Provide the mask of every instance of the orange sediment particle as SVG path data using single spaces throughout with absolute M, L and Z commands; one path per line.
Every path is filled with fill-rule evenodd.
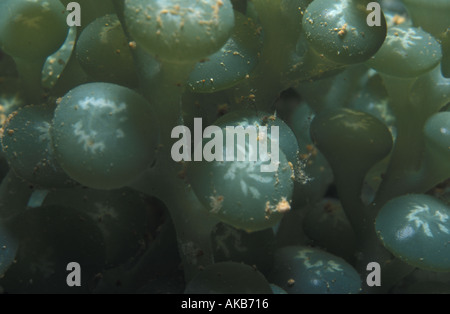
M 346 22 L 341 28 L 337 29 L 338 30 L 338 34 L 341 38 L 342 37 L 347 33 L 347 29 L 348 25 Z
M 267 201 L 265 205 L 265 219 L 268 220 L 270 216 L 270 215 L 272 212 L 270 202 L 271 201 Z
M 299 156 L 301 160 L 307 160 L 310 156 L 310 154 L 300 154 Z
M 393 18 L 392 21 L 395 24 L 393 25 L 398 25 L 403 24 L 406 20 L 406 18 L 402 16 L 396 14 Z
M 285 197 L 282 197 L 282 200 L 278 203 L 276 207 L 276 211 L 283 213 L 288 212 L 291 208 L 290 204 Z
M 293 166 L 292 162 L 289 161 L 288 164 L 290 166 L 291 170 L 294 170 L 294 166 Z
M 306 148 L 310 155 L 314 157 L 315 156 L 316 156 L 318 152 L 316 148 L 312 145 L 310 144 L 306 146 Z

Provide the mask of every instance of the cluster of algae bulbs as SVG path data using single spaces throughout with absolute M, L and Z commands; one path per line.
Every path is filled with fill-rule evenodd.
M 369 0 L 125 0 L 79 1 L 82 9 L 81 27 L 67 27 L 66 0 L 8 0 L 0 2 L 0 116 L 1 120 L 0 251 L 0 292 L 17 293 L 93 292 L 98 293 L 340 293 L 450 292 L 450 192 L 447 181 L 450 177 L 450 51 L 450 1 L 384 0 L 378 26 L 368 26 Z M 279 138 L 268 132 L 268 140 L 280 147 L 275 172 L 259 171 L 268 161 L 205 161 L 174 161 L 171 154 L 175 141 L 172 130 L 179 125 L 194 131 L 194 118 L 202 118 L 203 126 L 216 125 L 224 132 L 229 127 L 279 128 Z M 76 261 L 82 266 L 81 286 L 66 286 L 67 264 Z M 368 286 L 366 265 L 375 262 L 381 266 L 382 286 Z M 233 152 L 250 151 L 250 137 L 234 142 Z M 210 138 L 206 138 L 195 145 L 208 145 Z

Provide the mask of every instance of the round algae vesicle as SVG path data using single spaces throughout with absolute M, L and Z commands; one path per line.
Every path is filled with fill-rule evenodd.
M 33 1 L 25 0 L 7 0 L 2 6 L 0 12 L 0 38 L 1 48 L 11 56 L 28 60 L 44 58 L 57 50 L 64 41 L 67 35 L 68 27 L 66 23 L 65 13 L 65 9 L 59 0 L 37 0 Z
M 53 188 L 74 186 L 75 184 L 60 167 L 55 159 L 50 133 L 51 125 L 51 121 L 53 117 L 54 107 L 47 105 L 30 105 L 22 108 L 10 115 L 9 119 L 5 123 L 3 130 L 2 143 L 2 148 L 9 165 L 17 175 L 30 183 L 42 187 Z
M 234 26 L 234 17 L 232 5 L 230 0 L 197 0 L 193 1 L 177 0 L 153 0 L 149 1 L 137 0 L 125 0 L 125 17 L 129 31 L 138 44 L 143 46 L 147 51 L 161 59 L 173 62 L 197 61 L 213 53 L 222 47 L 230 36 Z
M 295 136 L 286 124 L 274 116 L 255 115 L 245 111 L 241 112 L 237 111 L 227 114 L 216 121 L 217 129 L 212 134 L 217 142 L 215 159 L 211 161 L 193 162 L 189 163 L 187 175 L 198 198 L 213 215 L 217 216 L 220 220 L 237 228 L 249 231 L 257 231 L 272 227 L 281 220 L 283 214 L 291 209 L 291 200 L 295 175 L 292 165 L 298 152 Z M 274 130 L 279 128 L 279 139 L 273 134 Z M 211 141 L 205 144 L 204 152 L 211 146 Z M 263 127 L 267 127 L 267 132 L 263 132 Z
M 381 46 L 385 38 L 386 32 L 386 22 L 384 16 L 382 16 L 381 25 L 376 27 L 370 27 L 367 23 L 368 14 L 372 11 L 367 11 L 368 0 L 361 1 L 349 0 L 338 1 L 330 0 L 314 0 L 307 8 L 303 17 L 303 30 L 309 42 L 317 53 L 337 63 L 350 64 L 362 62 L 366 60 L 376 53 Z
M 156 119 L 145 99 L 130 89 L 117 85 L 106 83 L 91 83 L 79 86 L 69 92 L 63 97 L 56 110 L 52 130 L 52 137 L 57 160 L 65 171 L 74 179 L 88 187 L 103 189 L 112 189 L 122 187 L 129 183 L 151 164 L 153 159 L 158 140 L 158 131 Z
M 429 195 L 417 194 L 409 194 L 392 199 L 386 203 L 378 214 L 375 227 L 379 237 L 382 241 L 385 247 L 396 256 L 405 262 L 419 268 L 435 271 L 450 271 L 450 249 L 449 245 L 450 233 L 450 208 L 446 204 L 435 198 Z
M 121 24 L 116 15 L 106 15 L 95 20 L 86 27 L 81 34 L 77 42 L 76 51 L 77 59 L 85 72 L 97 81 L 108 82 L 132 87 L 137 85 L 137 77 L 135 72 L 133 60 L 131 52 Z

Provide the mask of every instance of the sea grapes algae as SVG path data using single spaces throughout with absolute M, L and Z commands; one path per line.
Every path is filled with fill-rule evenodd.
M 87 186 L 103 189 L 110 189 L 124 186 L 138 176 L 152 161 L 154 157 L 158 140 L 158 134 L 157 121 L 145 99 L 130 89 L 117 85 L 105 83 L 90 83 L 73 89 L 61 99 L 55 111 L 52 132 L 53 145 L 56 157 L 63 169 L 79 182 Z
M 2 44 L 2 50 L 14 57 L 25 59 L 34 59 L 43 58 L 56 51 L 63 42 L 67 34 L 67 26 L 65 22 L 64 7 L 59 1 L 28 1 L 6 1 L 2 6 L 0 22 L 0 40 Z
M 144 1 L 139 0 L 125 0 L 125 12 L 128 28 L 133 37 L 149 51 L 162 59 L 180 62 L 184 60 L 198 60 L 218 50 L 228 40 L 234 25 L 234 15 L 230 0 L 206 0 L 189 3 L 179 0 Z
M 273 270 L 269 278 L 276 284 L 283 288 L 289 293 L 296 293 L 331 294 L 335 293 L 342 294 L 359 293 L 361 288 L 361 280 L 357 272 L 347 263 L 343 260 L 321 250 L 299 246 L 288 246 L 275 251 L 275 259 Z
M 448 293 L 450 286 L 450 0 L 79 0 L 74 7 L 70 0 L 0 0 L 0 293 L 190 293 L 303 294 Z M 205 304 L 188 297 L 178 308 L 199 308 Z M 258 309 L 271 307 L 269 297 L 245 306 Z
M 221 220 L 235 227 L 249 231 L 255 231 L 265 229 L 274 225 L 279 222 L 284 212 L 290 210 L 290 201 L 292 193 L 294 172 L 293 165 L 296 159 L 298 148 L 294 145 L 289 145 L 295 138 L 289 127 L 282 122 L 277 122 L 276 117 L 262 116 L 246 116 L 244 112 L 238 116 L 233 112 L 219 119 L 215 124 L 225 130 L 223 155 L 225 161 L 231 148 L 236 156 L 235 161 L 225 162 L 193 162 L 188 169 L 187 175 L 197 196 L 211 214 L 219 216 Z M 265 161 L 259 160 L 255 162 L 251 161 L 249 146 L 251 139 L 241 143 L 237 139 L 233 144 L 229 144 L 229 135 L 225 129 L 235 125 L 243 127 L 255 124 L 261 126 L 270 124 L 274 125 L 282 123 L 281 133 L 286 137 L 279 139 L 280 152 L 275 167 L 275 171 L 267 172 L 262 172 L 263 167 L 269 167 L 273 160 Z M 237 160 L 237 155 L 242 151 L 248 151 L 246 158 L 242 161 Z M 257 146 L 258 153 L 261 158 L 261 145 Z M 267 145 L 270 149 L 274 142 L 270 141 Z M 271 139 L 273 134 L 267 133 L 266 137 Z M 260 145 L 264 139 L 258 139 Z M 286 145 L 288 149 L 283 150 Z M 274 120 L 269 123 L 270 119 Z
M 408 195 L 393 199 L 386 204 L 380 212 L 376 221 L 376 228 L 379 236 L 385 245 L 390 251 L 401 259 L 408 263 L 422 268 L 440 271 L 449 271 L 450 251 L 447 249 L 450 232 L 450 209 L 446 204 L 426 195 Z
M 385 22 L 380 27 L 372 27 L 367 24 L 367 5 L 370 1 L 365 0 L 361 1 L 348 0 L 335 3 L 325 0 L 315 0 L 306 9 L 303 18 L 303 30 L 308 40 L 317 53 L 337 63 L 358 63 L 366 60 L 376 52 L 382 45 L 386 31 Z
M 75 53 L 78 61 L 84 70 L 97 81 L 113 83 L 129 87 L 133 87 L 137 85 L 137 81 L 136 72 L 133 65 L 133 61 L 130 49 L 119 20 L 116 15 L 110 15 L 108 14 L 87 25 L 77 41 L 76 49 Z

